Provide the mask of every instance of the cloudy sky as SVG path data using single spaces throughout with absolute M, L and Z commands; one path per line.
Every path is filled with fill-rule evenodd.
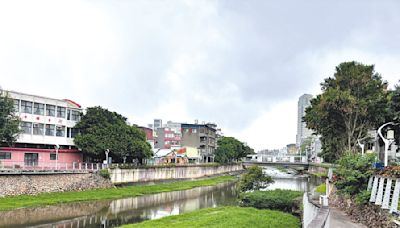
M 129 122 L 147 126 L 155 118 L 192 123 L 195 119 L 217 123 L 226 135 L 237 137 L 257 150 L 267 148 L 280 148 L 296 140 L 297 102 L 299 96 L 305 93 L 316 94 L 320 92 L 319 82 L 333 74 L 335 66 L 344 61 L 354 60 L 367 64 L 375 64 L 376 69 L 392 87 L 400 78 L 400 1 L 351 1 L 347 0 L 317 1 L 216 0 L 204 1 L 199 0 L 65 1 L 9 1 L 0 1 L 0 84 L 4 89 L 57 98 L 70 98 L 86 107 L 99 105 L 120 113 L 129 118 Z

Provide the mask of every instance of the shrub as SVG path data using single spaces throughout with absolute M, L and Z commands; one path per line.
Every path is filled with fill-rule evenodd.
M 100 174 L 103 178 L 110 179 L 110 174 L 108 169 L 102 169 L 101 171 L 100 169 Z
M 356 200 L 355 198 L 356 203 L 360 205 L 364 205 L 369 203 L 369 200 L 371 195 L 371 191 L 365 190 L 363 191 L 362 191 L 356 195 Z
M 375 155 L 371 154 L 367 154 L 363 156 L 358 154 L 348 154 L 340 159 L 338 162 L 340 166 L 336 169 L 335 174 L 337 175 L 337 179 L 335 185 L 340 193 L 343 193 L 352 196 L 356 195 L 362 191 L 367 189 L 368 179 L 373 174 L 372 164 L 375 160 Z
M 276 189 L 278 190 L 264 191 L 258 191 L 242 193 L 239 197 L 240 201 L 240 206 L 245 207 L 254 207 L 260 209 L 265 209 L 278 210 L 286 212 L 292 213 L 296 211 L 300 208 L 301 202 L 301 197 L 303 193 L 299 191 L 286 190 Z
M 253 190 L 258 190 L 263 187 L 267 187 L 269 183 L 273 183 L 272 177 L 268 176 L 267 176 L 262 173 L 262 168 L 261 168 L 257 166 L 251 166 L 246 172 L 246 173 L 241 176 L 238 186 L 240 192 L 243 192 Z

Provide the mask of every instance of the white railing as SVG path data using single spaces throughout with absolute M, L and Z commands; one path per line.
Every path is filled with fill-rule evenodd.
M 101 164 L 97 163 L 81 163 L 75 162 L 69 163 L 61 162 L 55 163 L 57 162 L 37 162 L 39 163 L 31 162 L 20 162 L 8 161 L 0 160 L 0 171 L 96 171 L 102 169 Z

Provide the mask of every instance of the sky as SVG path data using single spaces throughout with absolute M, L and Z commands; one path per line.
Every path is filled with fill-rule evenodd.
M 345 61 L 356 61 L 366 64 L 374 64 L 377 72 L 393 87 L 400 80 L 400 1 L 333 0 L 329 1 L 310 0 L 306 1 L 226 0 L 134 0 L 104 1 L 98 0 L 78 1 L 74 0 L 64 1 L 48 0 L 0 1 L 0 86 L 4 89 L 61 99 L 68 98 L 86 107 L 99 105 L 126 116 L 129 122 L 145 126 L 157 118 L 179 122 L 192 123 L 196 120 L 217 123 L 226 136 L 234 136 L 257 150 L 279 148 L 296 141 L 298 98 L 305 93 L 316 95 L 320 92 L 320 84 L 324 79 L 333 75 L 336 66 Z

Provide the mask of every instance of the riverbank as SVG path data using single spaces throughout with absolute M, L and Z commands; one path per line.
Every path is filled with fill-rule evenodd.
M 155 220 L 151 220 L 140 223 L 123 226 L 123 228 L 142 227 L 172 227 L 176 228 L 183 227 L 256 227 L 297 228 L 301 226 L 300 219 L 288 213 L 278 211 L 266 210 L 260 210 L 253 208 L 229 207 L 218 207 L 216 208 L 210 208 L 198 210 L 193 212 L 174 216 L 170 216 Z
M 29 207 L 35 207 L 65 203 L 73 202 L 97 200 L 125 198 L 157 193 L 173 191 L 184 190 L 202 186 L 208 186 L 238 179 L 234 176 L 220 176 L 202 180 L 182 181 L 162 184 L 141 186 L 131 186 L 107 189 L 100 189 L 77 192 L 68 192 L 46 193 L 33 196 L 20 196 L 0 198 L 0 211 Z

